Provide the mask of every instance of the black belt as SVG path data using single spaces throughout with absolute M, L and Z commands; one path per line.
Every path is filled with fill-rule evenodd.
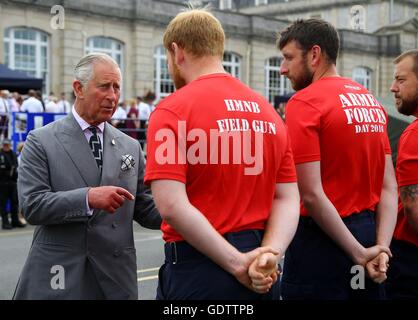
M 185 241 L 178 241 L 176 242 L 166 242 L 164 246 L 165 255 L 165 259 L 167 263 L 175 264 L 184 261 L 197 260 L 207 257 Z M 227 233 L 223 235 L 226 240 L 234 246 L 240 241 L 245 240 L 254 240 L 254 243 L 260 244 L 263 237 L 264 230 L 260 230 L 250 229 L 252 230 L 247 230 L 236 232 Z

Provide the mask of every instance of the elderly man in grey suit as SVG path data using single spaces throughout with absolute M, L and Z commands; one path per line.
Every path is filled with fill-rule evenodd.
M 30 132 L 23 151 L 19 168 L 18 191 L 22 210 L 28 222 L 37 226 L 34 233 L 33 242 L 14 295 L 14 299 L 138 299 L 137 268 L 133 234 L 133 219 L 145 227 L 159 230 L 161 218 L 148 189 L 143 185 L 144 160 L 139 143 L 107 123 L 117 107 L 120 94 L 121 72 L 115 61 L 107 55 L 95 53 L 83 57 L 76 66 L 73 87 L 76 99 L 72 112 L 67 116 L 44 127 Z

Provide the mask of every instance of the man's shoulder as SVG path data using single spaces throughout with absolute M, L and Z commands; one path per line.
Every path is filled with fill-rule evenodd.
M 413 140 L 417 139 L 418 133 L 418 119 L 416 120 L 407 126 L 407 127 L 402 134 L 400 139 L 403 141 L 405 141 L 409 139 L 410 138 L 415 139 Z
M 47 124 L 44 126 L 30 131 L 30 135 L 32 135 L 41 138 L 45 138 L 50 139 L 52 134 L 58 131 L 61 132 L 64 126 L 64 125 L 70 120 L 66 118 L 69 116 L 62 117 L 64 118 L 59 119 Z

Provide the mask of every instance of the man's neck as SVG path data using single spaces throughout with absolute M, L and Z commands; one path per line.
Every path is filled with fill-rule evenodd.
M 197 58 L 193 58 L 189 60 L 185 77 L 186 83 L 189 83 L 202 76 L 217 73 L 226 73 L 222 65 L 222 62 L 219 57 L 214 57 L 210 56 L 210 57 Z
M 312 83 L 313 82 L 314 82 L 321 79 L 321 78 L 330 77 L 340 77 L 338 73 L 337 74 L 336 66 L 333 64 L 327 64 L 319 67 L 314 74 Z

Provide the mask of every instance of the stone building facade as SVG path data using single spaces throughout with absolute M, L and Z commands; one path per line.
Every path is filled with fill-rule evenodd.
M 0 2 L 0 32 L 3 36 L 0 46 L 0 62 L 33 75 L 44 78 L 44 94 L 64 92 L 71 93 L 74 66 L 81 56 L 90 51 L 105 51 L 117 60 L 123 72 L 123 98 L 132 98 L 153 89 L 160 99 L 173 91 L 173 85 L 167 71 L 165 52 L 162 46 L 162 38 L 165 27 L 172 17 L 185 7 L 184 1 L 134 0 L 116 0 L 112 1 L 90 0 L 4 0 Z M 212 4 L 214 14 L 221 20 L 227 35 L 224 62 L 225 68 L 244 82 L 273 101 L 275 95 L 285 94 L 291 90 L 287 81 L 279 75 L 280 55 L 275 46 L 276 32 L 286 27 L 291 19 L 313 15 L 319 12 L 322 18 L 329 18 L 339 29 L 341 37 L 341 52 L 337 67 L 342 75 L 356 78 L 371 89 L 378 96 L 388 93 L 393 71 L 392 59 L 403 50 L 417 46 L 418 21 L 413 15 L 418 1 L 402 1 L 404 15 L 393 23 L 387 24 L 387 9 L 375 9 L 372 5 L 376 2 L 386 3 L 390 1 L 325 1 L 321 0 L 267 1 L 256 2 L 231 0 L 234 6 L 230 8 L 220 1 L 199 1 Z M 371 30 L 352 30 L 345 24 L 341 10 L 349 17 L 352 6 L 368 2 L 367 13 L 375 11 L 374 22 L 366 26 Z M 61 20 L 57 19 L 62 12 Z

